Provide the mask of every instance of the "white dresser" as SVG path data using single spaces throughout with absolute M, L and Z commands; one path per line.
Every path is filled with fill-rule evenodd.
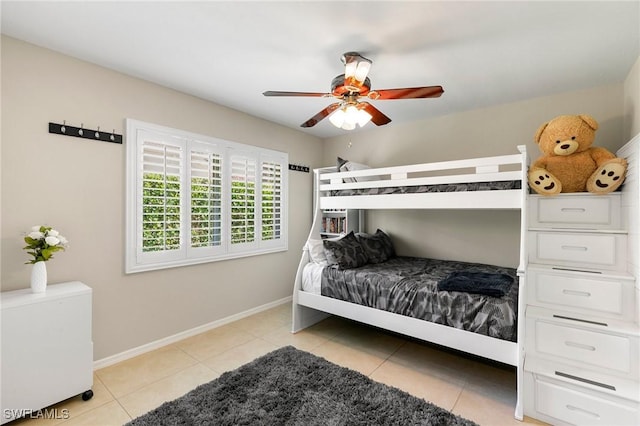
M 527 244 L 528 250 L 527 285 L 525 323 L 524 410 L 526 415 L 553 424 L 598 425 L 640 425 L 640 340 L 636 281 L 629 257 L 628 220 L 621 207 L 622 194 L 618 192 L 606 195 L 595 195 L 587 193 L 563 194 L 553 197 L 531 195 L 529 199 Z
M 35 294 L 28 289 L 0 293 L 1 311 L 1 392 L 2 424 L 22 416 L 44 415 L 36 412 L 55 403 L 79 394 L 86 400 L 92 397 L 93 371 L 93 345 L 91 336 L 92 322 L 92 289 L 79 281 L 47 286 L 46 292 Z M 48 413 L 47 416 L 59 416 L 65 413 Z

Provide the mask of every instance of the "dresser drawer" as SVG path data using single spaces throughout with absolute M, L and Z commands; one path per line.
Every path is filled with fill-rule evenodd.
M 583 313 L 630 321 L 634 320 L 635 296 L 634 285 L 635 281 L 633 277 L 625 274 L 608 273 L 575 270 L 546 266 L 530 266 L 527 271 L 528 304 L 549 307 L 558 307 L 564 310 L 568 309 Z
M 534 263 L 592 269 L 601 269 L 625 271 L 626 267 L 626 234 L 589 233 L 555 232 L 537 231 L 529 233 L 529 262 Z
M 605 229 L 616 230 L 622 228 L 620 211 L 621 199 L 621 193 L 602 195 L 584 194 L 569 194 L 547 197 L 532 194 L 529 199 L 529 223 L 531 228 L 564 228 L 587 229 Z
M 556 312 L 545 309 L 528 306 L 526 316 L 526 330 L 525 343 L 528 355 L 537 356 L 603 372 L 637 378 L 639 374 L 637 360 L 640 355 L 640 349 L 637 328 L 632 324 L 617 321 L 594 318 L 582 318 L 567 312 Z
M 541 321 L 537 321 L 535 325 L 535 348 L 537 352 L 555 356 L 623 372 L 629 372 L 631 368 L 631 343 L 629 338 L 620 336 L 601 333 Z
M 550 379 L 544 376 L 525 372 L 524 379 L 525 401 L 525 414 L 554 424 L 591 425 L 609 426 L 614 425 L 638 425 L 640 421 L 640 413 L 638 409 L 638 403 L 610 396 L 603 393 L 593 392 Z

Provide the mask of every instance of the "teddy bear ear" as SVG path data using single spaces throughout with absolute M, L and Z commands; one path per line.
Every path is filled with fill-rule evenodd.
M 548 122 L 541 125 L 536 132 L 534 139 L 535 142 L 538 143 L 540 142 L 540 138 L 543 132 L 548 125 L 549 124 Z
M 588 126 L 594 130 L 597 130 L 599 126 L 597 122 L 592 116 L 585 114 L 578 115 L 578 117 L 584 121 Z

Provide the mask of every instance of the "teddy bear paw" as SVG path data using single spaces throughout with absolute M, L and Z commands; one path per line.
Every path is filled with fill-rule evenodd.
M 598 169 L 594 173 L 587 182 L 587 191 L 594 193 L 608 193 L 616 190 L 622 183 L 626 168 L 624 164 L 616 163 L 608 163 L 603 165 Z
M 539 194 L 544 195 L 555 195 L 561 192 L 562 188 L 560 181 L 544 169 L 530 171 L 528 177 L 529 184 L 532 189 Z

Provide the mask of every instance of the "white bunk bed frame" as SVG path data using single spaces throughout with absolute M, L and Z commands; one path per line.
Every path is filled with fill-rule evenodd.
M 332 314 L 468 353 L 517 367 L 518 396 L 514 417 L 522 421 L 523 411 L 521 394 L 523 375 L 524 316 L 526 288 L 524 273 L 526 264 L 526 225 L 527 175 L 528 161 L 525 145 L 517 146 L 519 154 L 402 166 L 369 169 L 346 172 L 334 172 L 335 167 L 314 170 L 314 220 L 308 239 L 320 239 L 322 209 L 504 209 L 519 210 L 521 215 L 520 234 L 520 253 L 517 274 L 519 278 L 518 319 L 518 342 L 512 342 L 491 337 L 315 294 L 302 290 L 302 272 L 305 265 L 311 261 L 307 244 L 305 244 L 295 280 L 293 296 L 293 334 L 318 322 Z M 508 181 L 521 180 L 521 189 L 459 192 L 439 192 L 342 196 L 331 196 L 333 190 L 496 181 Z M 344 178 L 369 178 L 369 180 L 344 184 Z M 422 174 L 412 178 L 410 174 Z

